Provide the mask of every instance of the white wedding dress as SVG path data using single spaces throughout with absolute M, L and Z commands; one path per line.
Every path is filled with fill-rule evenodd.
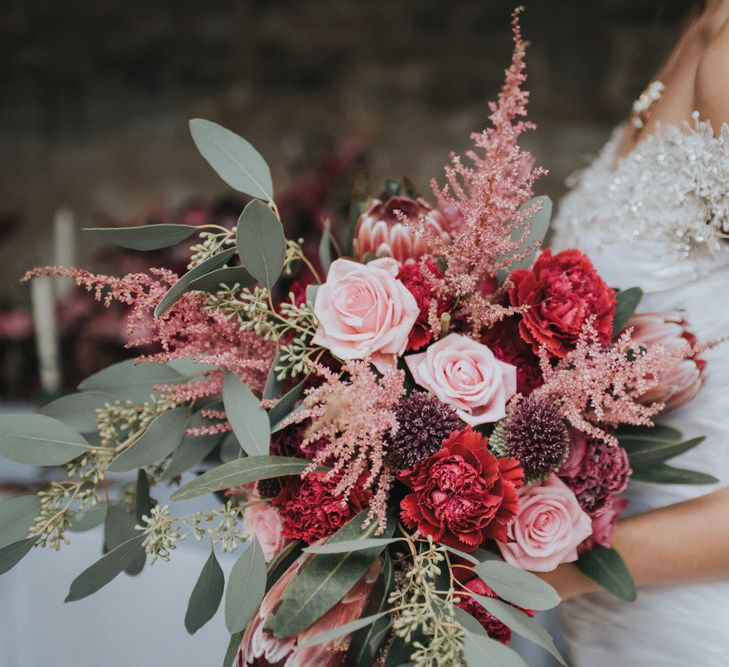
M 607 283 L 618 288 L 641 286 L 646 294 L 638 309 L 643 312 L 680 308 L 700 340 L 711 340 L 729 335 L 729 215 L 729 127 L 724 123 L 718 136 L 695 114 L 691 124 L 661 127 L 623 159 L 615 159 L 622 128 L 618 128 L 594 162 L 575 177 L 574 189 L 565 197 L 555 222 L 555 248 L 579 247 L 588 254 Z M 640 589 L 636 603 L 623 603 L 604 593 L 581 596 L 560 606 L 570 664 L 576 667 L 729 667 L 729 580 L 716 582 Z M 707 382 L 693 403 L 659 419 L 681 430 L 686 438 L 705 434 L 704 443 L 673 460 L 676 465 L 706 472 L 720 479 L 720 484 L 697 486 L 630 483 L 627 492 L 630 502 L 627 513 L 636 513 L 695 497 L 729 485 L 729 342 L 706 352 Z M 716 531 L 729 531 L 729 512 Z

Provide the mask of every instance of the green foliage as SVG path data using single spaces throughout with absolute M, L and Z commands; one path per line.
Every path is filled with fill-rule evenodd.
M 42 407 L 39 412 L 44 415 L 61 421 L 74 430 L 84 434 L 94 433 L 97 427 L 96 418 L 96 410 L 101 409 L 108 403 L 112 402 L 116 399 L 110 394 L 98 391 L 88 391 L 71 394 L 62 397 Z
M 233 566 L 226 589 L 225 598 L 225 617 L 226 625 L 231 633 L 241 632 L 259 604 L 265 593 L 266 579 L 266 567 L 265 558 L 260 545 L 255 537 L 251 537 L 250 544 Z
M 94 237 L 102 241 L 133 250 L 148 251 L 164 248 L 175 245 L 195 234 L 199 229 L 196 225 L 170 224 L 165 223 L 132 227 L 110 228 L 89 228 L 83 229 Z
M 245 288 L 252 287 L 257 281 L 244 267 L 240 266 L 218 268 L 203 276 L 192 281 L 188 286 L 188 290 L 194 290 L 215 293 L 221 291 L 221 285 L 237 286 L 240 288 Z
M 0 549 L 0 576 L 11 569 L 30 552 L 34 545 L 35 540 L 33 537 L 11 543 Z
M 108 505 L 104 525 L 104 545 L 106 551 L 111 551 L 139 535 L 135 528 L 136 522 L 125 510 L 113 505 Z M 139 544 L 132 559 L 124 569 L 130 575 L 138 574 L 143 569 L 146 559 L 144 551 Z
M 621 290 L 616 293 L 616 306 L 613 323 L 613 329 L 612 333 L 613 337 L 617 336 L 624 327 L 637 308 L 643 296 L 643 291 L 638 287 L 633 287 L 625 290 Z
M 520 212 L 534 207 L 538 208 L 525 223 L 513 231 L 512 240 L 517 241 L 523 237 L 519 250 L 525 250 L 531 245 L 536 246 L 527 256 L 520 260 L 515 260 L 510 263 L 509 268 L 499 272 L 498 278 L 501 283 L 507 278 L 509 272 L 518 268 L 526 268 L 530 267 L 546 236 L 550 225 L 552 209 L 552 202 L 548 196 L 537 196 L 521 205 Z
M 185 376 L 177 371 L 169 365 L 147 362 L 136 363 L 132 358 L 112 365 L 86 378 L 79 386 L 83 392 L 94 391 L 110 394 L 116 399 L 141 404 L 150 399 L 154 386 L 179 383 L 185 381 Z
M 496 593 L 505 600 L 523 608 L 542 610 L 550 609 L 558 605 L 560 601 L 558 594 L 551 586 L 535 575 L 520 569 L 500 560 L 490 560 L 479 564 L 474 567 L 475 573 Z
M 270 425 L 267 413 L 251 390 L 235 375 L 227 372 L 224 377 L 223 396 L 225 411 L 234 433 L 242 449 L 250 456 L 265 455 L 269 453 L 270 435 Z
M 603 547 L 597 544 L 593 548 L 582 553 L 576 563 L 577 568 L 585 575 L 597 583 L 604 589 L 619 599 L 628 602 L 634 601 L 638 595 L 631 575 L 622 558 L 616 550 Z
M 185 617 L 185 627 L 189 634 L 193 634 L 207 623 L 215 614 L 220 604 L 225 586 L 225 578 L 222 570 L 216 558 L 214 550 L 211 550 L 210 555 L 206 561 L 190 596 Z
M 238 253 L 250 274 L 263 285 L 270 290 L 278 279 L 283 269 L 286 251 L 286 240 L 281 222 L 275 212 L 260 200 L 252 200 L 246 206 L 239 218 L 236 235 L 236 244 Z
M 268 416 L 270 424 L 271 432 L 276 432 L 277 428 L 285 418 L 289 416 L 302 393 L 306 380 L 302 380 L 284 395 L 280 399 L 268 412 Z
M 90 449 L 90 445 L 83 436 L 62 422 L 44 415 L 37 414 L 25 415 L 13 414 L 11 415 L 0 415 L 0 455 L 22 464 L 41 466 L 55 466 L 64 464 L 84 454 Z
M 28 537 L 35 516 L 40 512 L 40 500 L 36 494 L 13 497 L 0 501 L 0 549 Z

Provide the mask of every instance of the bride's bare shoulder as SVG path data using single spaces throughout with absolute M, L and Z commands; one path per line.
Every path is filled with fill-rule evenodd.
M 696 73 L 695 94 L 695 105 L 702 118 L 710 120 L 716 131 L 724 123 L 729 123 L 729 21 L 727 21 L 706 47 L 704 53 L 699 61 Z

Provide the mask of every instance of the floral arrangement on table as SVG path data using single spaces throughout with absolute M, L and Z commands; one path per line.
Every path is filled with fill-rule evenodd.
M 533 194 L 533 184 L 543 172 L 517 142 L 527 128 L 523 44 L 515 14 L 515 49 L 502 92 L 491 108 L 491 128 L 473 135 L 474 148 L 445 167 L 445 185 L 433 184 L 434 205 L 405 184 L 388 182 L 383 196 L 370 200 L 361 186 L 355 189 L 350 226 L 323 230 L 318 270 L 298 241 L 285 239 L 267 164 L 248 142 L 214 123 L 195 119 L 190 125 L 197 148 L 225 182 L 250 198 L 235 226 L 166 224 L 92 232 L 103 239 L 148 251 L 198 236 L 182 278 L 161 268 L 117 278 L 74 269 L 42 268 L 28 274 L 70 276 L 102 301 L 129 304 L 130 347 L 156 346 L 156 352 L 105 369 L 81 382 L 80 391 L 43 407 L 39 414 L 0 416 L 0 454 L 22 463 L 61 467 L 64 477 L 36 496 L 15 497 L 0 504 L 3 530 L 0 572 L 8 570 L 35 546 L 61 547 L 73 532 L 104 523 L 104 556 L 74 579 L 67 600 L 84 599 L 122 572 L 138 573 L 146 561 L 168 560 L 179 542 L 189 536 L 210 541 L 211 551 L 190 597 L 184 624 L 192 634 L 213 617 L 222 601 L 231 638 L 224 665 L 523 665 L 506 644 L 515 631 L 560 657 L 549 635 L 532 620 L 533 612 L 558 604 L 556 592 L 535 575 L 569 561 L 624 600 L 636 596 L 629 573 L 610 543 L 615 523 L 626 503 L 620 496 L 629 478 L 669 483 L 707 483 L 712 478 L 665 463 L 699 442 L 651 421 L 657 414 L 693 399 L 703 383 L 702 351 L 678 313 L 633 314 L 642 294 L 638 288 L 615 293 L 578 249 L 555 253 L 539 249 L 549 223 L 550 202 Z M 207 512 L 175 513 L 175 502 L 213 493 L 218 504 Z M 109 496 L 108 478 L 137 470 L 116 499 Z M 215 552 L 241 551 L 226 581 Z M 164 483 L 175 486 L 169 504 L 156 503 L 150 492 Z

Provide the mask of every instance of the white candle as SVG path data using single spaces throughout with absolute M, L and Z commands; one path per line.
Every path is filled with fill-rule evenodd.
M 59 208 L 54 218 L 54 255 L 53 262 L 56 266 L 71 267 L 75 265 L 75 239 L 76 225 L 73 212 L 67 208 Z M 55 283 L 57 296 L 62 299 L 73 287 L 73 280 L 69 278 L 56 278 Z
M 46 276 L 41 276 L 33 279 L 31 285 L 32 310 L 36 341 L 36 348 L 39 366 L 40 383 L 44 392 L 48 394 L 55 394 L 60 390 L 61 376 L 59 361 L 58 335 L 53 278 Z

